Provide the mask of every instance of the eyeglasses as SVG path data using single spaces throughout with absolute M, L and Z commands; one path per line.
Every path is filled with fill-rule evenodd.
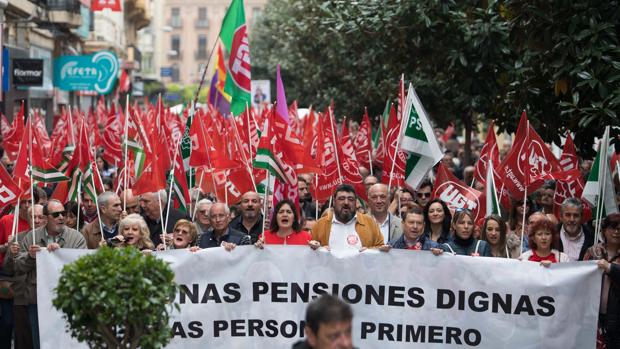
M 429 192 L 427 193 L 417 193 L 417 197 L 422 198 L 422 197 L 426 198 L 430 198 L 431 197 L 431 193 Z
M 199 210 L 198 212 L 202 214 L 207 215 L 208 214 L 208 210 Z
M 64 217 L 66 217 L 66 211 L 59 211 L 57 212 L 49 213 L 53 218 L 57 218 L 62 215 Z

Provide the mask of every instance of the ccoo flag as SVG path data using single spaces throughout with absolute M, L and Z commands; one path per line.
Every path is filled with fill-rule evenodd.
M 227 72 L 224 92 L 231 96 L 231 104 L 230 109 L 233 115 L 238 115 L 244 111 L 251 102 L 251 70 L 249 44 L 245 19 L 243 0 L 233 0 L 223 20 L 220 37 L 229 57 L 227 65 Z
M 404 123 L 405 127 L 401 131 L 402 142 L 401 149 L 410 153 L 407 163 L 406 174 L 406 183 L 414 188 L 417 188 L 430 169 L 442 159 L 443 155 L 424 109 L 412 85 L 410 83 L 404 110 L 406 118 Z

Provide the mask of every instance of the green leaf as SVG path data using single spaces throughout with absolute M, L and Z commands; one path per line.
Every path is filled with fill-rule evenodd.
M 583 71 L 576 74 L 582 79 L 587 80 L 592 79 L 592 78 L 591 74 L 585 71 Z

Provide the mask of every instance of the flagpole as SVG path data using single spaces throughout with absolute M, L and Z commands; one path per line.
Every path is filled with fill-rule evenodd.
M 372 151 L 370 150 L 368 150 L 369 161 L 370 169 L 369 168 L 370 172 L 370 175 L 373 176 L 374 176 L 373 172 L 372 157 Z
M 167 248 L 166 243 L 166 229 L 164 221 L 163 213 L 163 209 L 161 203 L 161 190 L 157 190 L 158 204 L 160 216 L 160 219 L 162 227 L 162 232 L 163 238 L 164 250 L 168 249 Z
M 29 126 L 28 124 L 29 130 L 29 152 L 30 160 L 29 158 L 30 172 L 30 190 L 31 200 L 32 226 L 31 228 L 33 245 L 36 245 L 35 229 L 34 224 L 34 220 L 35 216 L 34 207 L 35 204 L 34 199 L 34 182 L 33 177 L 32 154 L 32 149 L 33 145 L 32 138 L 32 115 L 29 115 Z
M 18 213 L 18 209 L 20 204 L 21 194 L 18 198 L 15 208 L 13 221 L 12 228 L 13 242 L 17 243 L 17 229 Z M 20 185 L 20 189 L 21 187 L 21 179 L 19 179 Z
M 173 161 L 173 165 L 169 175 L 170 179 L 170 186 L 168 194 L 166 213 L 164 227 L 167 226 L 168 221 L 169 217 L 170 207 L 171 201 L 174 182 L 174 176 L 176 159 L 178 155 L 179 148 L 179 142 L 177 142 L 177 146 L 175 147 L 175 151 Z M 164 249 L 166 249 L 166 243 L 164 240 Z M 164 231 L 164 239 L 166 235 Z
M 525 183 L 524 187 L 525 186 L 523 202 L 522 226 L 521 229 L 521 244 L 520 248 L 523 252 L 524 237 L 526 213 L 527 196 L 529 180 L 529 174 L 528 172 L 529 166 L 526 166 L 526 172 L 524 177 Z M 528 140 L 529 136 L 529 120 L 527 120 L 526 137 L 526 141 Z M 526 159 L 526 164 L 528 160 L 529 161 L 530 160 Z
M 388 194 L 390 193 L 393 177 L 393 173 L 395 165 L 398 159 L 398 154 L 401 140 L 403 131 L 403 126 L 405 121 L 410 115 L 406 115 L 406 101 L 408 100 L 408 96 L 404 96 L 404 73 L 401 77 L 401 81 L 403 81 L 401 88 L 400 86 L 402 96 L 399 100 L 401 103 L 401 114 L 400 127 L 397 139 L 396 147 L 394 153 L 392 161 L 392 167 L 390 173 L 389 181 L 388 186 Z M 388 156 L 389 158 L 389 150 L 386 150 Z
M 265 218 L 267 218 L 268 214 L 267 209 L 268 205 L 267 204 L 269 189 L 270 184 L 271 180 L 271 171 L 267 171 L 267 184 L 265 188 L 264 201 L 263 209 L 264 215 L 262 227 L 262 232 L 261 237 L 264 238 L 265 228 Z
M 225 170 L 224 172 L 225 178 L 224 191 L 225 199 L 225 203 L 227 207 L 228 205 L 228 174 L 229 170 Z
M 204 176 L 204 169 L 201 173 L 201 174 L 196 193 L 196 203 L 193 208 L 192 219 L 192 221 L 194 221 L 198 205 L 198 200 L 200 192 L 201 194 L 201 189 Z
M 318 182 L 318 174 L 315 173 L 315 220 L 318 220 L 319 212 L 319 203 L 317 198 Z
M 103 224 L 101 218 L 97 195 L 95 195 L 95 204 L 96 207 L 99 224 L 101 236 L 101 241 L 105 241 L 104 233 L 103 228 Z M 95 184 L 94 175 L 93 177 L 92 175 L 91 180 L 93 186 L 93 190 L 95 190 L 95 194 L 96 194 Z M 79 229 L 77 226 L 75 228 Z M 96 167 L 96 163 L 94 166 Z
M 328 108 L 329 111 L 331 127 L 332 138 L 336 160 L 339 178 L 339 184 L 343 184 L 343 180 L 340 167 L 340 163 L 338 153 L 337 144 L 336 146 L 335 130 L 336 124 L 335 126 L 335 121 L 331 107 Z
M 127 94 L 126 99 L 125 117 L 124 134 L 125 141 L 124 152 L 124 176 L 122 179 L 124 183 L 123 187 L 124 190 L 123 211 L 126 212 L 127 195 L 129 170 L 128 169 L 128 130 L 129 108 L 129 94 Z

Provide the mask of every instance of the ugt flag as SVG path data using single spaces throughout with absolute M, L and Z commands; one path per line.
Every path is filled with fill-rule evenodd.
M 224 92 L 231 96 L 231 104 L 230 109 L 233 115 L 237 115 L 243 112 L 251 102 L 251 70 L 249 44 L 247 33 L 247 27 L 244 13 L 243 0 L 233 0 L 223 20 L 220 37 L 224 46 L 228 53 L 229 57 Z

